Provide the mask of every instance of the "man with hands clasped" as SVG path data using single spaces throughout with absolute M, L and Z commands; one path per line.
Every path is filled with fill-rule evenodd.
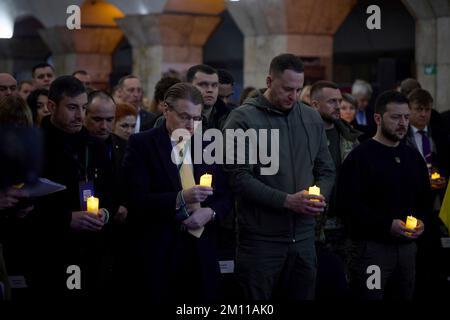
M 313 109 L 298 102 L 297 97 L 304 85 L 304 68 L 300 57 L 288 53 L 278 55 L 272 59 L 266 81 L 268 89 L 263 94 L 247 100 L 242 106 L 231 111 L 224 126 L 224 134 L 230 129 L 236 130 L 267 130 L 269 135 L 278 135 L 278 139 L 273 137 L 270 144 L 262 139 L 258 142 L 258 148 L 278 157 L 279 165 L 270 173 L 264 159 L 257 159 L 256 164 L 249 161 L 250 148 L 257 149 L 247 139 L 245 143 L 245 163 L 239 161 L 244 155 L 233 152 L 234 159 L 227 159 L 224 169 L 230 176 L 231 186 L 237 197 L 236 209 L 238 220 L 238 246 L 236 256 L 236 275 L 246 300 L 269 300 L 279 298 L 295 300 L 312 300 L 315 296 L 317 261 L 315 246 L 315 217 L 323 213 L 326 202 L 329 198 L 335 178 L 335 167 L 329 152 L 323 122 L 318 113 Z M 307 191 L 313 185 L 319 186 L 322 196 L 309 195 Z M 235 148 L 239 151 L 239 141 L 231 144 L 227 141 L 226 151 Z
M 53 81 L 50 87 L 48 108 L 52 114 L 42 119 L 42 129 L 44 140 L 44 164 L 42 176 L 63 185 L 67 189 L 37 199 L 34 212 L 32 214 L 32 224 L 36 257 L 32 260 L 37 265 L 33 267 L 32 287 L 38 297 L 73 295 L 87 296 L 92 294 L 98 295 L 100 290 L 106 289 L 102 279 L 102 259 L 105 238 L 102 231 L 109 218 L 108 211 L 112 211 L 111 205 L 113 177 L 108 161 L 107 153 L 101 142 L 90 136 L 88 132 L 83 126 L 88 99 L 85 87 L 79 80 L 71 76 L 61 76 Z M 70 290 L 67 285 L 67 267 L 77 264 L 82 272 L 81 283 L 83 290 Z M 100 209 L 97 213 L 87 212 L 86 200 L 90 195 L 99 198 Z
M 223 172 L 218 164 L 209 165 L 197 160 L 199 155 L 194 153 L 196 140 L 192 137 L 202 118 L 203 99 L 198 89 L 187 83 L 177 83 L 168 89 L 165 96 L 164 122 L 159 127 L 133 135 L 129 139 L 123 163 L 129 213 L 127 219 L 131 231 L 129 264 L 132 268 L 129 273 L 133 277 L 127 281 L 132 287 L 130 291 L 155 301 L 180 301 L 215 300 L 220 299 L 221 293 L 219 286 L 219 268 L 216 245 L 216 219 L 221 219 L 231 210 L 232 200 Z M 212 175 L 212 186 L 200 186 L 201 177 L 206 174 Z M 203 152 L 204 145 L 198 150 Z
M 411 300 L 413 296 L 416 276 L 416 262 L 417 248 L 415 240 L 421 236 L 431 213 L 431 190 L 426 163 L 417 150 L 400 142 L 407 133 L 410 111 L 407 98 L 397 91 L 386 91 L 379 96 L 376 102 L 374 119 L 377 124 L 377 132 L 375 136 L 356 147 L 344 161 L 338 181 L 338 208 L 348 221 L 350 238 L 352 242 L 350 269 L 350 288 L 355 298 L 363 300 L 388 300 L 392 299 Z M 412 220 L 416 221 L 416 226 L 408 224 Z

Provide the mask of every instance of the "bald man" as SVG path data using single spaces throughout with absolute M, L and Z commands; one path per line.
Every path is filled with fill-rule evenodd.
M 9 96 L 16 93 L 17 89 L 17 82 L 15 78 L 11 75 L 7 73 L 0 73 L 0 99 L 1 99 L 6 96 Z

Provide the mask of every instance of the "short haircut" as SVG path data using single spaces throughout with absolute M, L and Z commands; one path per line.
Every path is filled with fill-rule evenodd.
M 132 116 L 137 117 L 138 114 L 136 109 L 133 105 L 126 103 L 118 103 L 116 107 L 115 120 L 116 122 L 121 119 L 127 116 Z
M 233 86 L 235 82 L 233 77 L 231 74 L 231 73 L 224 69 L 218 69 L 217 72 L 218 72 L 219 82 L 221 84 L 229 84 Z
M 78 70 L 74 72 L 73 71 L 72 76 L 75 76 L 77 74 L 86 75 L 84 76 L 88 75 L 88 72 L 84 70 Z
M 44 96 L 48 97 L 49 93 L 49 90 L 45 89 L 36 89 L 31 92 L 27 99 L 27 103 L 32 113 L 33 122 L 37 123 L 36 122 L 38 113 L 38 107 L 37 102 L 38 104 L 38 99 L 40 96 Z
M 257 90 L 257 89 L 251 86 L 247 86 L 249 87 L 245 87 L 241 93 L 241 95 L 239 99 L 239 105 L 242 105 L 246 99 L 247 99 L 250 93 Z
M 189 83 L 185 82 L 181 82 L 174 85 L 170 87 L 167 91 L 165 95 L 164 100 L 169 106 L 173 107 L 176 101 L 180 99 L 188 100 L 196 105 L 199 104 L 203 104 L 203 100 L 202 96 L 200 92 L 196 87 Z
M 24 81 L 20 81 L 18 85 L 18 90 L 20 91 L 23 85 L 26 84 L 33 86 L 33 82 L 29 80 L 22 80 Z
M 382 115 L 386 112 L 388 103 L 408 104 L 408 100 L 406 96 L 399 92 L 394 90 L 389 90 L 380 94 L 376 100 L 375 105 L 375 113 Z
M 23 99 L 18 95 L 12 95 L 4 97 L 0 100 L 0 126 L 21 127 L 32 127 L 33 125 L 32 114 L 30 109 L 27 105 L 24 99 Z
M 357 101 L 354 96 L 348 93 L 342 93 L 342 96 L 343 100 L 349 103 L 355 107 L 356 110 L 358 107 L 358 105 Z
M 329 81 L 321 80 L 314 83 L 311 88 L 310 94 L 311 100 L 316 99 L 321 95 L 321 93 L 322 89 L 326 88 L 339 89 L 339 88 L 336 83 Z
M 302 61 L 300 57 L 296 55 L 285 53 L 286 54 L 281 54 L 273 58 L 270 64 L 269 70 L 269 74 L 273 75 L 277 75 L 282 73 L 286 70 L 290 70 L 294 71 L 298 73 L 304 73 L 304 66 Z
M 416 88 L 418 89 L 414 89 L 408 96 L 408 99 L 410 104 L 415 103 L 419 105 L 420 106 L 427 106 L 432 105 L 434 101 L 432 96 L 431 95 L 427 90 L 419 88 Z
M 41 63 L 40 63 L 36 65 L 32 68 L 32 75 L 34 79 L 36 69 L 44 68 L 49 67 L 51 68 L 53 72 L 55 71 L 53 66 L 48 63 L 45 62 Z
M 86 110 L 86 112 L 87 114 L 89 110 L 89 106 L 93 103 L 91 102 L 96 98 L 98 98 L 106 100 L 111 100 L 115 105 L 115 102 L 113 98 L 110 94 L 105 91 L 101 90 L 95 90 L 88 93 L 88 102 Z
M 49 100 L 53 101 L 57 106 L 65 95 L 68 97 L 73 98 L 81 94 L 86 93 L 85 87 L 81 81 L 76 78 L 72 76 L 67 75 L 65 76 L 61 76 L 57 78 L 51 83 L 49 91 Z
M 218 74 L 217 70 L 212 67 L 208 65 L 202 64 L 198 64 L 200 65 L 195 65 L 189 68 L 186 75 L 187 82 L 192 83 L 193 80 L 197 72 L 201 72 L 209 75 L 214 74 Z
M 421 88 L 421 85 L 416 79 L 412 78 L 407 78 L 402 81 L 400 85 L 400 92 L 406 96 L 408 96 L 412 91 L 416 89 Z
M 128 75 L 121 77 L 118 82 L 117 87 L 121 88 L 122 86 L 123 88 L 124 82 L 128 79 L 140 79 L 137 76 L 133 75 Z
M 366 81 L 360 79 L 356 79 L 352 86 L 352 95 L 355 96 L 363 96 L 369 98 L 369 100 L 372 95 L 373 91 L 371 85 Z
M 154 98 L 154 99 L 158 104 L 160 101 L 164 101 L 164 97 L 167 90 L 173 85 L 182 81 L 177 78 L 171 77 L 164 77 L 158 81 L 155 87 Z

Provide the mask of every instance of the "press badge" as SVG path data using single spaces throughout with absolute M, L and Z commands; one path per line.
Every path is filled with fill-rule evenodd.
M 94 196 L 94 186 L 93 181 L 81 181 L 79 184 L 79 194 L 80 206 L 81 210 L 87 210 L 87 198 L 91 196 Z

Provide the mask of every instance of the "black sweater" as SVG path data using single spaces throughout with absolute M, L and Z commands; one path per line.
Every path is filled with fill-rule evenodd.
M 426 165 L 419 153 L 411 147 L 401 144 L 396 147 L 388 147 L 370 138 L 352 151 L 343 163 L 338 184 L 338 207 L 348 223 L 351 239 L 397 242 L 402 240 L 389 234 L 393 219 L 399 219 L 406 221 L 406 216 L 411 215 L 424 221 L 426 228 L 427 218 L 431 213 L 430 189 L 431 189 Z

